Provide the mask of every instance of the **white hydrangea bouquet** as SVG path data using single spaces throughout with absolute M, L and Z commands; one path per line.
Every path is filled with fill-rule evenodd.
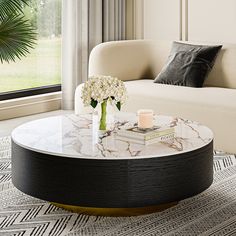
M 100 127 L 99 125 L 100 130 L 106 130 L 106 123 L 107 107 L 107 103 L 110 102 L 110 104 L 116 106 L 120 111 L 121 109 L 122 104 L 124 104 L 127 98 L 127 92 L 125 86 L 123 82 L 117 78 L 109 76 L 91 76 L 85 83 L 82 89 L 82 97 L 81 97 L 85 106 L 91 106 L 95 109 L 99 103 L 100 105 L 101 103 L 101 110 Z

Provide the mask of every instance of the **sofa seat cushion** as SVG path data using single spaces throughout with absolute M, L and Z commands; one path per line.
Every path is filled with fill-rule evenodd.
M 140 101 L 141 102 L 135 105 L 146 108 L 144 107 L 148 106 L 157 111 L 162 108 L 157 105 L 162 102 L 167 103 L 174 103 L 176 107 L 180 107 L 180 106 L 185 104 L 191 107 L 197 106 L 204 107 L 208 107 L 212 109 L 216 109 L 220 108 L 224 110 L 230 109 L 236 109 L 236 90 L 232 89 L 213 87 L 194 88 L 154 83 L 153 84 L 153 80 L 144 80 L 140 80 L 125 82 L 126 87 L 128 92 L 129 99 L 126 105 L 126 109 L 132 109 L 134 100 Z M 146 103 L 146 98 L 150 102 Z

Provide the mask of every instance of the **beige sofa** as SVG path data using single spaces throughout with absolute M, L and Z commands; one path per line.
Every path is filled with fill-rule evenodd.
M 195 120 L 208 126 L 213 130 L 215 137 L 215 149 L 229 152 L 236 153 L 236 45 L 228 45 L 224 44 L 223 48 L 218 57 L 215 65 L 212 71 L 206 80 L 203 88 L 193 88 L 159 84 L 153 83 L 153 80 L 162 68 L 168 56 L 171 46 L 171 42 L 138 40 L 136 41 L 124 41 L 103 43 L 94 48 L 91 54 L 89 64 L 89 75 L 109 75 L 117 77 L 125 82 L 128 92 L 129 99 L 122 110 L 135 112 L 141 108 L 151 108 L 158 114 L 166 114 Z M 82 113 L 86 112 L 81 101 L 81 89 L 82 85 L 77 87 L 75 95 L 75 110 L 76 114 Z

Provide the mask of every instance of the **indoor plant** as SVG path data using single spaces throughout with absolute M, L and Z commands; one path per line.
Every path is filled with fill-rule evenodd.
M 120 80 L 114 77 L 108 76 L 93 76 L 88 79 L 85 83 L 82 90 L 82 99 L 85 106 L 91 106 L 94 108 L 96 108 L 98 104 L 101 104 L 101 113 L 99 129 L 102 130 L 106 130 L 107 103 L 108 104 L 109 103 L 112 105 L 116 106 L 119 110 L 121 109 L 121 105 L 125 102 L 127 96 L 126 93 L 126 89 L 124 83 Z
M 34 29 L 31 25 L 29 21 L 25 19 L 23 11 L 25 5 L 29 4 L 30 0 L 0 0 L 0 60 L 3 64 L 4 60 L 6 62 L 14 61 L 18 58 L 25 56 L 29 53 L 30 48 L 33 48 L 36 38 L 36 34 Z

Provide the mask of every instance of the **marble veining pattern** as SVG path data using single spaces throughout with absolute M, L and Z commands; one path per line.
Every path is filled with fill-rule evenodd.
M 78 158 L 93 158 L 110 159 L 156 157 L 161 156 L 172 155 L 186 152 L 197 149 L 206 145 L 213 140 L 213 136 L 212 131 L 207 127 L 191 121 L 179 118 L 164 116 L 155 116 L 154 125 L 168 125 L 175 128 L 175 139 L 146 146 L 121 140 L 117 137 L 116 132 L 119 129 L 125 129 L 133 126 L 137 121 L 136 114 L 130 113 L 119 113 L 109 119 L 109 123 L 110 129 L 105 132 L 98 131 L 98 120 L 90 114 L 78 116 L 73 114 L 58 116 L 37 120 L 23 124 L 15 129 L 12 133 L 13 140 L 19 145 L 32 150 L 57 156 L 62 156 Z

